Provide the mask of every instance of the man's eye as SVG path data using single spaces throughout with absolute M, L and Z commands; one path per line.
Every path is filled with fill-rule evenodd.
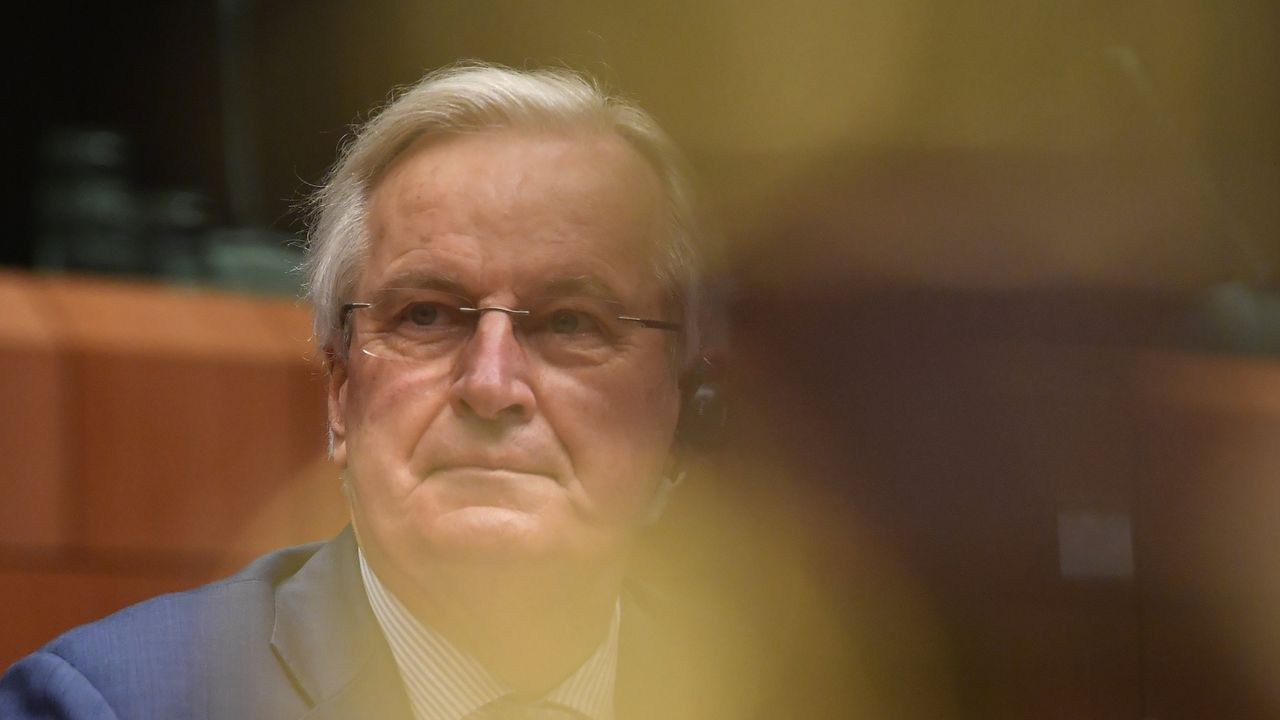
M 579 312 L 566 309 L 558 309 L 551 314 L 548 324 L 548 329 L 554 334 L 575 334 L 589 329 L 591 321 Z
M 593 309 L 570 307 L 561 307 L 551 310 L 546 316 L 541 326 L 553 336 L 570 336 L 581 339 L 589 337 L 596 338 L 602 338 L 610 335 L 609 327 L 602 313 Z
M 416 302 L 407 306 L 402 312 L 402 318 L 413 325 L 425 327 L 443 324 L 447 319 L 446 310 L 438 304 L 429 302 Z

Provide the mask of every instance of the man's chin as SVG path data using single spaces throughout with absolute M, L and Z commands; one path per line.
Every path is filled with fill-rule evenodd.
M 486 559 L 496 562 L 507 560 L 527 561 L 553 551 L 555 543 L 545 518 L 523 509 L 492 505 L 469 505 L 450 510 L 438 516 L 431 524 L 429 541 L 434 555 L 443 559 L 466 559 L 470 561 Z

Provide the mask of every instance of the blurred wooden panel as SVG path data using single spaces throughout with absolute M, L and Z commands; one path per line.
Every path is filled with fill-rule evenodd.
M 0 274 L 0 389 L 10 411 L 0 415 L 0 449 L 7 461 L 0 485 L 9 501 L 0 506 L 0 614 L 11 619 L 0 637 L 0 669 L 65 630 L 161 592 L 189 588 L 231 572 L 249 558 L 276 547 L 329 537 L 345 523 L 346 514 L 336 469 L 325 458 L 325 377 L 310 345 L 310 312 L 298 301 L 75 277 Z
M 289 538 L 298 523 L 284 524 L 276 536 L 242 543 L 242 530 L 281 493 L 287 492 L 296 474 L 323 457 L 324 390 L 307 344 L 309 313 L 294 301 L 84 280 L 67 280 L 48 286 L 48 300 L 67 337 L 71 430 L 76 450 L 73 474 L 78 503 L 74 515 L 76 545 L 93 548 L 148 549 L 242 557 Z
M 102 356 L 223 359 L 257 362 L 270 362 L 298 356 L 292 340 L 284 340 L 268 330 L 278 329 L 277 321 L 268 320 L 261 307 L 281 305 L 297 309 L 295 320 L 304 328 L 307 314 L 291 300 L 255 297 L 203 290 L 170 287 L 149 283 L 130 283 L 83 277 L 50 278 L 45 286 L 54 320 L 64 328 L 74 351 Z
M 68 450 L 65 366 L 60 355 L 59 328 L 49 321 L 49 310 L 40 292 L 40 280 L 18 273 L 0 273 L 0 398 L 4 398 L 5 410 L 0 415 L 0 457 L 5 457 L 5 470 L 0 475 L 0 494 L 6 501 L 0 504 L 0 544 L 32 546 L 56 546 L 66 541 L 69 528 Z
M 327 458 L 327 374 L 312 342 L 311 311 L 300 301 L 278 300 L 260 305 L 261 318 L 286 353 L 284 359 L 292 370 L 287 379 L 288 406 L 293 408 L 293 420 L 275 431 L 281 442 L 294 448 L 289 478 L 277 486 L 273 495 L 257 508 L 239 537 L 238 546 L 257 553 L 264 549 L 330 536 L 348 520 L 347 507 L 342 492 L 338 469 Z

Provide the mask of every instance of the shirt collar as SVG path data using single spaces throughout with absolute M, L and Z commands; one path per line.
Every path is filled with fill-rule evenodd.
M 458 648 L 437 632 L 417 619 L 379 580 L 367 563 L 362 551 L 358 551 L 359 564 L 367 595 L 374 614 L 387 640 L 407 691 L 415 720 L 461 720 L 491 702 L 512 692 L 511 688 L 497 678 L 466 652 Z M 591 656 L 543 700 L 565 706 L 592 720 L 614 720 L 613 704 L 617 665 L 620 604 L 615 604 L 614 613 L 604 640 Z

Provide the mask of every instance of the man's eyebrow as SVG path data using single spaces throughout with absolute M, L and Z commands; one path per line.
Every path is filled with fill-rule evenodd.
M 396 288 L 428 289 L 444 291 L 457 295 L 466 296 L 464 286 L 456 276 L 441 271 L 417 268 L 405 270 L 394 275 L 381 285 L 381 289 Z
M 618 296 L 608 284 L 593 275 L 578 275 L 552 279 L 541 288 L 541 294 L 556 296 L 584 296 L 616 303 L 620 301 Z
M 465 286 L 457 276 L 449 273 L 431 269 L 416 268 L 402 271 L 393 275 L 379 286 L 379 291 L 391 288 L 429 289 L 442 291 L 463 297 L 471 297 Z M 591 274 L 584 274 L 553 278 L 538 287 L 538 295 L 549 296 L 583 296 L 615 303 L 621 302 L 619 296 L 608 283 Z

